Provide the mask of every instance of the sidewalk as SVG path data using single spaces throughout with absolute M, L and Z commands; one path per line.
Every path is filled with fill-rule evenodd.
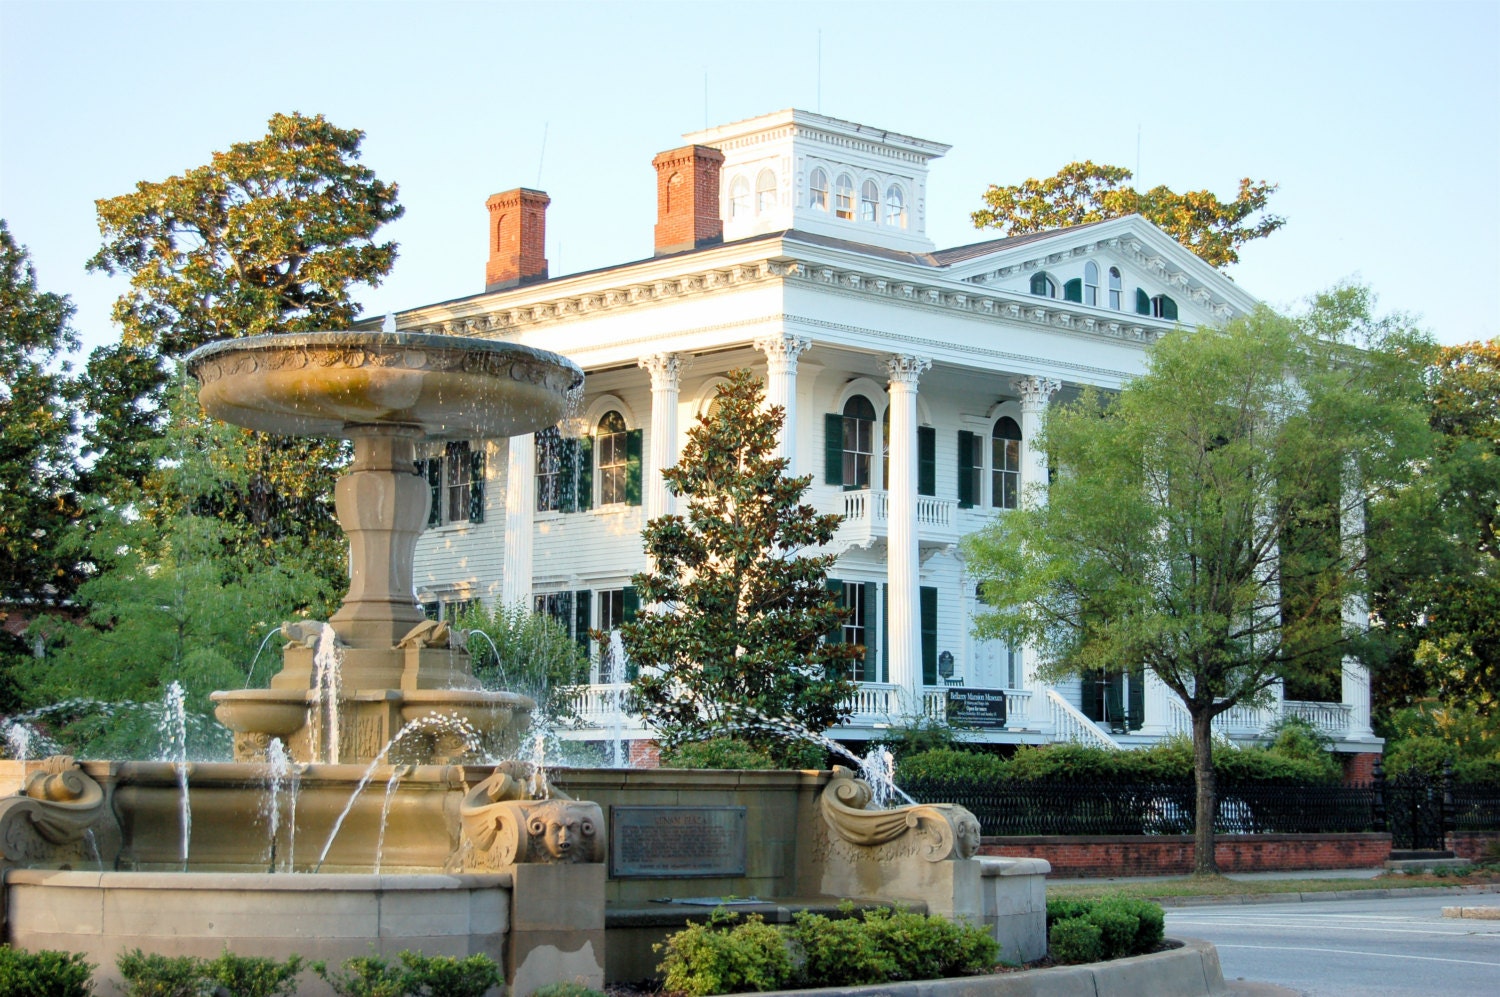
M 1224 878 L 1239 881 L 1303 879 L 1374 879 L 1387 870 L 1382 868 L 1361 869 L 1278 871 L 1231 873 L 1225 874 Z M 1048 878 L 1046 882 L 1048 886 L 1077 885 L 1097 885 L 1107 883 L 1143 883 L 1188 878 L 1180 875 L 1163 876 L 1115 877 Z
M 1453 896 L 1492 894 L 1500 893 L 1500 883 L 1466 883 L 1456 879 L 1451 885 L 1440 885 L 1299 892 L 1248 894 L 1208 894 L 1188 896 L 1156 896 L 1152 898 L 1165 907 L 1213 906 L 1231 904 L 1253 905 L 1318 902 L 1392 897 Z M 1277 871 L 1226 874 L 1224 878 L 1239 881 L 1294 880 L 1374 880 L 1384 869 L 1332 870 Z M 1186 876 L 1150 876 L 1146 877 L 1103 877 L 1046 879 L 1047 887 L 1082 886 L 1135 885 L 1184 880 Z

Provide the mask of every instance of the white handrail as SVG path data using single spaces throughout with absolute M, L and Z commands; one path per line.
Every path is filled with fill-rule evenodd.
M 1055 741 L 1075 741 L 1091 743 L 1105 748 L 1120 750 L 1121 746 L 1070 703 L 1056 689 L 1048 688 L 1047 692 Z

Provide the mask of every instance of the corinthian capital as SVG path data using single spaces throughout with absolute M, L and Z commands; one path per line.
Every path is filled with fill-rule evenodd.
M 649 371 L 651 375 L 653 388 L 674 390 L 678 388 L 679 376 L 689 363 L 689 359 L 680 354 L 672 353 L 658 353 L 643 357 L 638 360 L 638 366 Z
M 932 362 L 926 358 L 909 355 L 893 355 L 887 359 L 887 367 L 889 374 L 889 381 L 893 384 L 903 384 L 915 389 L 921 374 L 930 368 Z
M 1062 386 L 1059 379 L 1035 376 L 1013 378 L 1012 386 L 1020 398 L 1023 412 L 1038 413 L 1044 411 L 1052 395 L 1056 394 Z
M 789 373 L 795 373 L 799 356 L 810 348 L 812 344 L 810 339 L 783 333 L 778 333 L 757 338 L 754 342 L 754 347 L 766 355 L 770 368 L 780 368 Z

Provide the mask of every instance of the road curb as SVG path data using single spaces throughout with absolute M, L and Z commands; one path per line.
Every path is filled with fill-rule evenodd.
M 1351 890 L 1341 890 L 1317 892 L 1293 892 L 1274 894 L 1237 894 L 1184 897 L 1149 897 L 1164 907 L 1185 907 L 1239 905 L 1255 905 L 1387 898 L 1468 895 L 1500 893 L 1500 884 L 1475 884 L 1469 885 Z

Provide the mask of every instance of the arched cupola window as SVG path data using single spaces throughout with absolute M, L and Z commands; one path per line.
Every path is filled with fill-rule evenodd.
M 906 228 L 906 211 L 904 193 L 899 185 L 893 184 L 887 187 L 885 205 L 885 217 L 884 221 L 887 226 Z
M 1158 295 L 1150 299 L 1151 313 L 1153 317 L 1174 321 L 1178 319 L 1178 308 L 1175 300 L 1166 295 Z
M 1092 261 L 1087 261 L 1084 270 L 1082 303 L 1089 306 L 1098 306 L 1099 279 L 1099 267 Z
M 757 175 L 756 188 L 755 207 L 757 215 L 775 210 L 776 202 L 777 184 L 774 172 L 769 169 L 764 169 Z
M 814 209 L 825 212 L 829 210 L 829 184 L 827 172 L 821 168 L 816 168 L 810 173 L 809 184 L 809 206 Z
M 838 176 L 835 182 L 834 196 L 835 216 L 841 219 L 854 220 L 854 210 L 853 199 L 854 195 L 853 180 L 849 174 L 843 173 Z
M 861 187 L 860 210 L 860 222 L 878 225 L 880 202 L 878 185 L 872 180 L 865 180 Z
M 738 219 L 747 216 L 750 212 L 750 188 L 748 180 L 743 176 L 736 176 L 732 182 L 730 188 L 730 209 L 729 214 L 731 219 Z
M 1122 306 L 1122 276 L 1119 267 L 1110 266 L 1108 273 L 1108 304 L 1111 309 L 1120 310 Z
M 1046 271 L 1039 271 L 1030 278 L 1030 294 L 1051 298 L 1056 298 L 1057 286 L 1052 277 Z

